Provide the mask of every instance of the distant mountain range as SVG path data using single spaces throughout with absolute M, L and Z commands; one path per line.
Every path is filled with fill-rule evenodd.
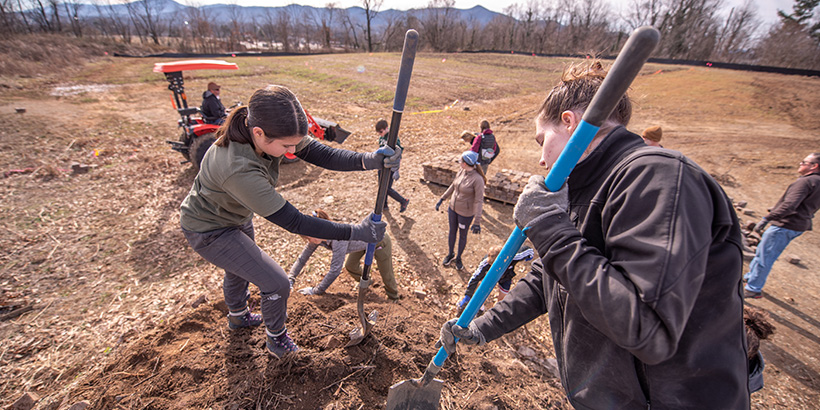
M 325 12 L 326 8 L 299 5 L 295 4 L 277 7 L 243 6 L 223 4 L 216 4 L 197 7 L 201 12 L 205 13 L 209 20 L 216 24 L 225 24 L 231 22 L 234 16 L 246 23 L 266 21 L 268 11 L 274 16 L 280 10 L 287 10 L 292 17 L 299 21 L 312 21 L 317 20 L 320 14 Z M 149 2 L 153 12 L 163 20 L 170 18 L 178 19 L 181 23 L 188 18 L 190 6 L 183 5 L 172 0 L 154 0 Z M 79 11 L 80 19 L 91 19 L 102 16 L 107 17 L 112 14 L 124 17 L 128 15 L 128 6 L 120 4 L 96 6 L 85 3 Z M 504 15 L 479 6 L 468 9 L 452 9 L 456 16 L 464 21 L 473 21 L 483 26 L 498 16 Z M 410 12 L 419 16 L 427 9 L 413 9 L 405 11 L 389 9 L 380 11 L 372 23 L 375 29 L 379 29 L 389 21 L 400 19 Z M 366 24 L 365 11 L 362 7 L 350 7 L 342 10 L 346 10 L 352 22 L 360 26 Z M 136 10 L 140 10 L 141 5 L 134 4 Z M 333 26 L 339 25 L 340 21 L 334 21 Z M 338 18 L 338 14 L 334 14 L 334 19 Z

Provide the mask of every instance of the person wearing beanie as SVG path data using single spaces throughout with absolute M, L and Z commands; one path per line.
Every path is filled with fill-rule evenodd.
M 652 126 L 645 129 L 641 135 L 646 145 L 652 146 L 661 147 L 660 142 L 662 138 L 662 128 L 659 126 Z
M 448 247 L 449 251 L 443 262 L 443 266 L 449 266 L 452 262 L 459 271 L 464 268 L 461 257 L 466 245 L 468 228 L 472 222 L 471 231 L 476 234 L 480 234 L 480 223 L 486 178 L 479 162 L 478 154 L 469 150 L 463 152 L 460 159 L 460 169 L 456 175 L 454 180 L 435 205 L 435 210 L 438 211 L 444 200 L 451 199 L 447 210 L 449 224 Z M 459 238 L 457 252 L 454 252 L 457 234 Z

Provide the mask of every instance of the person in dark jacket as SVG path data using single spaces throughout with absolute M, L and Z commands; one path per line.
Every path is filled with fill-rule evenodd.
M 226 110 L 219 97 L 221 88 L 222 87 L 214 82 L 208 82 L 208 89 L 203 94 L 203 100 L 200 108 L 203 116 L 203 120 L 208 124 L 213 124 L 222 125 L 226 116 Z
M 743 317 L 741 231 L 732 203 L 710 175 L 679 152 L 646 146 L 640 136 L 625 129 L 631 116 L 631 101 L 625 95 L 604 123 L 561 190 L 549 193 L 541 176 L 532 177 L 519 198 L 512 216 L 533 244 L 540 258 L 504 299 L 465 328 L 456 325 L 455 319 L 443 324 L 440 342 L 449 353 L 455 350 L 454 336 L 467 344 L 484 344 L 516 329 L 548 312 L 561 381 L 572 407 L 582 409 L 749 409 L 748 364 Z M 559 84 L 551 90 L 536 116 L 536 140 L 542 147 L 541 166 L 551 168 L 574 131 L 606 73 L 599 62 L 593 61 L 567 68 Z
M 771 211 L 756 224 L 754 230 L 762 235 L 761 240 L 756 249 L 755 256 L 749 266 L 749 272 L 743 276 L 747 281 L 744 291 L 744 297 L 751 298 L 761 298 L 763 289 L 773 264 L 782 252 L 790 242 L 807 231 L 812 229 L 812 219 L 820 206 L 820 153 L 812 153 L 805 157 L 799 164 L 797 171 L 801 176 L 788 187 L 786 191 Z M 765 230 L 765 226 L 771 222 L 772 226 Z

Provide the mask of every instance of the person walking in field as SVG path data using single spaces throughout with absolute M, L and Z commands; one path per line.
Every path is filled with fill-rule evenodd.
M 363 271 L 359 264 L 365 254 L 368 243 L 362 241 L 348 240 L 325 240 L 313 237 L 303 236 L 308 242 L 300 255 L 291 268 L 288 277 L 292 286 L 308 261 L 318 247 L 323 247 L 332 251 L 332 255 L 329 270 L 317 285 L 300 289 L 299 292 L 305 295 L 323 295 L 330 285 L 336 280 L 340 273 L 343 265 L 357 283 L 360 281 Z M 394 274 L 392 260 L 392 244 L 389 234 L 385 234 L 381 242 L 376 245 L 374 256 L 379 271 L 388 297 L 392 302 L 399 299 L 398 286 Z M 320 209 L 314 210 L 314 216 L 330 221 L 329 215 Z
M 812 229 L 812 220 L 820 205 L 820 153 L 812 153 L 807 156 L 799 163 L 797 171 L 800 177 L 790 185 L 771 211 L 756 224 L 754 230 L 763 236 L 756 249 L 755 256 L 749 266 L 749 272 L 743 276 L 746 281 L 744 292 L 744 298 L 761 298 L 763 289 L 773 264 L 790 242 L 805 232 Z M 773 224 L 767 230 L 766 227 L 769 223 Z
M 280 160 L 285 153 L 290 152 L 307 162 L 329 169 L 341 171 L 381 169 L 395 166 L 400 158 L 400 152 L 384 147 L 372 153 L 359 153 L 328 147 L 308 136 L 308 124 L 305 112 L 294 94 L 283 86 L 274 85 L 255 91 L 248 106 L 235 109 L 217 133 L 217 139 L 205 155 L 190 192 L 181 204 L 180 222 L 185 237 L 194 250 L 205 259 L 224 270 L 223 293 L 229 310 L 228 323 L 231 329 L 265 325 L 268 351 L 277 358 L 299 349 L 290 337 L 285 326 L 290 285 L 285 271 L 254 242 L 253 215 L 257 214 L 290 232 L 325 239 L 350 240 L 377 243 L 383 239 L 386 228 L 385 222 L 373 222 L 369 216 L 358 225 L 337 224 L 324 219 L 303 215 L 276 191 Z M 247 305 L 250 295 L 248 282 L 256 284 L 261 293 L 261 316 L 250 312 Z
M 398 180 L 400 176 L 399 170 L 399 166 L 395 166 L 392 170 L 391 178 L 389 178 L 387 196 L 397 201 L 400 206 L 399 212 L 402 213 L 406 210 L 410 200 L 405 198 L 392 188 L 394 181 Z M 387 121 L 383 119 L 381 119 L 376 122 L 375 127 L 376 131 L 379 136 L 379 146 L 382 147 L 386 146 L 387 142 L 387 134 L 389 130 L 389 125 Z M 403 150 L 399 139 L 397 137 L 396 146 Z M 387 198 L 386 196 L 384 205 L 384 209 L 388 209 Z M 379 170 L 379 178 L 383 171 Z
M 547 312 L 562 384 L 571 405 L 577 409 L 749 409 L 748 364 L 741 289 L 742 247 L 740 226 L 731 202 L 709 173 L 678 152 L 647 147 L 640 136 L 625 129 L 631 117 L 631 101 L 625 94 L 601 127 L 562 188 L 556 192 L 547 191 L 543 176 L 533 176 L 525 187 L 513 211 L 513 219 L 533 244 L 540 258 L 502 301 L 463 328 L 453 319 L 442 325 L 439 344 L 453 354 L 457 337 L 460 343 L 481 345 L 507 334 Z M 592 61 L 568 67 L 538 110 L 535 137 L 541 152 L 540 167 L 551 168 L 573 133 L 606 74 L 600 62 Z
M 449 252 L 443 261 L 443 266 L 449 266 L 452 262 L 459 271 L 463 269 L 462 255 L 467 243 L 467 235 L 468 227 L 475 234 L 479 234 L 486 178 L 478 162 L 478 155 L 472 151 L 463 151 L 460 160 L 460 169 L 456 175 L 454 180 L 435 205 L 435 210 L 438 211 L 444 200 L 451 199 L 447 210 L 449 226 L 448 243 Z M 454 252 L 457 234 L 459 238 L 457 252 Z

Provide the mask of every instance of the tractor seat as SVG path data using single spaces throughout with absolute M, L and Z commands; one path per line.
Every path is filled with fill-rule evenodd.
M 182 116 L 188 116 L 201 113 L 198 107 L 191 107 L 189 108 L 180 108 L 176 111 Z

